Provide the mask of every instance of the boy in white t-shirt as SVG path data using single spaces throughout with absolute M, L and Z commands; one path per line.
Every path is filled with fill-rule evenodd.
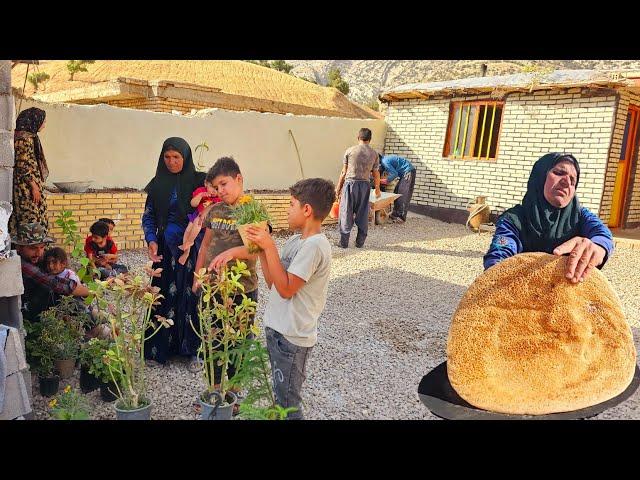
M 265 334 L 271 363 L 275 398 L 277 403 L 284 408 L 295 407 L 297 411 L 290 413 L 287 419 L 302 419 L 301 391 L 305 376 L 306 362 L 311 349 L 317 343 L 317 323 L 326 302 L 331 259 L 331 245 L 321 230 L 321 224 L 328 214 L 335 199 L 335 185 L 326 179 L 314 178 L 300 181 L 290 188 L 291 198 L 288 213 L 289 229 L 301 232 L 289 238 L 282 248 L 280 256 L 271 235 L 264 230 L 254 227 L 248 229 L 248 239 L 259 245 L 264 251 L 258 255 L 265 279 L 270 289 L 270 293 L 264 316 Z

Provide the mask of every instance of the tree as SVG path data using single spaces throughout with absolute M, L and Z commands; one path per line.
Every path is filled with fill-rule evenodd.
M 294 67 L 293 65 L 286 63 L 286 61 L 282 60 L 275 60 L 271 62 L 271 68 L 289 74 L 290 72 Z
M 50 76 L 45 72 L 37 72 L 32 74 L 31 74 L 27 77 L 30 83 L 34 86 L 34 89 L 37 93 L 39 85 L 40 84 L 50 79 Z
M 95 60 L 70 60 L 67 64 L 67 68 L 70 73 L 70 80 L 73 81 L 74 74 L 80 72 L 87 72 L 87 69 L 85 65 L 95 63 Z
M 269 61 L 265 60 L 245 60 L 249 63 L 252 63 L 257 65 L 264 66 L 271 69 Z
M 330 69 L 327 76 L 328 78 L 328 82 L 327 86 L 332 87 L 337 89 L 341 92 L 346 95 L 349 93 L 349 86 L 347 82 L 342 78 L 340 69 L 336 67 Z
M 264 60 L 246 60 L 250 63 L 256 64 L 262 66 L 273 69 L 289 74 L 294 67 L 293 65 L 287 63 L 283 60 L 276 60 L 272 61 Z
M 364 105 L 371 109 L 379 112 L 379 103 L 377 97 L 375 95 L 369 99 Z

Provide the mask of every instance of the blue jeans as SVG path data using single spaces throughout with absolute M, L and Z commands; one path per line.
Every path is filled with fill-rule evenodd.
M 276 402 L 283 407 L 296 407 L 298 410 L 289 414 L 286 419 L 303 419 L 301 400 L 301 391 L 303 382 L 306 378 L 305 373 L 306 362 L 312 347 L 300 347 L 290 342 L 280 333 L 266 326 L 265 333 L 272 371 L 273 386 Z

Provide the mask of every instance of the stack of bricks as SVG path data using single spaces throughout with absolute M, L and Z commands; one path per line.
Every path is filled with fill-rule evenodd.
M 147 193 L 142 192 L 103 192 L 72 194 L 47 194 L 50 235 L 55 239 L 57 244 L 61 244 L 64 240 L 62 230 L 55 223 L 62 210 L 70 210 L 78 228 L 80 235 L 84 237 L 89 234 L 89 229 L 92 223 L 103 217 L 112 218 L 116 222 L 113 238 L 120 250 L 142 248 L 146 246 L 141 226 L 141 220 Z M 265 204 L 272 218 L 272 225 L 274 230 L 288 229 L 287 214 L 290 197 L 288 193 L 280 192 L 273 193 L 255 193 L 254 197 Z M 335 223 L 333 219 L 327 218 L 324 223 L 328 224 Z

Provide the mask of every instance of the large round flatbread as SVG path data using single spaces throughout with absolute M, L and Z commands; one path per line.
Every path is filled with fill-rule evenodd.
M 583 283 L 574 284 L 563 277 L 567 258 L 541 253 L 518 254 L 493 266 L 475 280 L 463 297 L 453 317 L 447 344 L 447 370 L 450 383 L 460 396 L 475 407 L 502 413 L 539 415 L 577 410 L 606 401 L 622 393 L 631 382 L 635 371 L 636 353 L 631 330 L 627 323 L 618 298 L 608 281 L 599 270 L 594 269 Z

